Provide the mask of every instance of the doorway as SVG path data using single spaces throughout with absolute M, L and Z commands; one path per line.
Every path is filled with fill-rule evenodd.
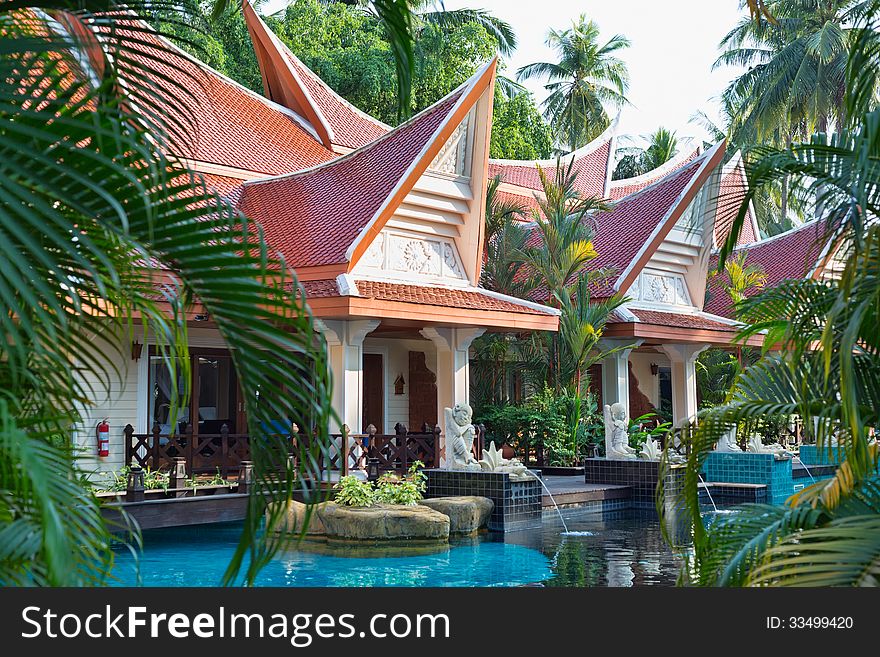
M 363 425 L 361 429 L 365 434 L 370 423 L 375 426 L 379 434 L 385 434 L 384 402 L 385 398 L 384 371 L 384 358 L 382 354 L 370 353 L 363 353 L 363 371 L 362 419 Z

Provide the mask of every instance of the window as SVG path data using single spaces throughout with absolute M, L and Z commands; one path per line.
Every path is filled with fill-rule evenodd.
M 238 387 L 231 358 L 227 350 L 193 349 L 188 362 L 191 379 L 189 389 L 192 397 L 188 400 L 181 398 L 187 389 L 186 370 L 182 362 L 177 369 L 177 380 L 175 386 L 165 358 L 155 352 L 155 348 L 151 348 L 149 359 L 148 405 L 148 432 L 157 424 L 162 434 L 184 433 L 189 423 L 195 433 L 217 434 L 224 424 L 234 433 L 240 424 L 243 428 L 243 417 L 238 408 Z M 178 408 L 172 409 L 173 397 L 177 397 Z

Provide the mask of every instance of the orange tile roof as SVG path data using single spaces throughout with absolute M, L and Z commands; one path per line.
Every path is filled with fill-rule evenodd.
M 613 156 L 613 144 L 616 122 L 591 143 L 561 158 L 561 165 L 567 169 L 569 161 L 574 160 L 572 171 L 577 174 L 576 188 L 582 195 L 604 197 L 610 160 Z M 542 188 L 536 164 L 540 164 L 551 179 L 556 175 L 556 160 L 534 161 L 496 160 L 489 162 L 489 178 L 500 175 L 504 182 L 521 187 L 540 191 Z
M 643 323 L 665 326 L 694 329 L 714 330 L 734 333 L 738 331 L 738 327 L 700 315 L 630 308 L 629 311 L 633 314 Z
M 556 314 L 548 310 L 544 311 L 536 308 L 525 302 L 503 299 L 481 288 L 453 288 L 367 280 L 355 280 L 360 298 L 415 304 L 484 311 L 498 311 L 543 316 Z M 302 282 L 307 298 L 328 298 L 341 296 L 335 279 L 321 279 Z
M 401 284 L 375 281 L 357 280 L 357 286 L 360 294 L 364 297 L 382 300 L 478 310 L 499 311 L 537 315 L 549 315 L 554 314 L 511 301 L 497 298 L 475 288 L 464 289 Z
M 802 279 L 814 269 L 827 243 L 826 223 L 819 221 L 814 221 L 787 232 L 737 249 L 731 257 L 746 252 L 745 265 L 759 265 L 767 277 L 765 289 L 772 288 L 787 280 Z M 718 256 L 716 252 L 711 256 L 708 268 L 708 288 L 709 296 L 705 306 L 706 312 L 726 317 L 734 317 L 734 312 L 732 300 L 715 277 L 718 266 Z M 754 288 L 745 292 L 746 296 L 752 296 L 760 292 L 760 288 Z
M 286 173 L 323 163 L 337 156 L 322 145 L 291 112 L 244 88 L 194 59 L 166 40 L 142 31 L 119 29 L 113 36 L 128 48 L 136 48 L 137 52 L 129 56 L 140 66 L 148 69 L 155 87 L 157 110 L 164 115 L 169 125 L 177 125 L 186 136 L 176 140 L 172 147 L 176 155 L 195 160 L 271 175 Z M 165 77 L 183 89 L 173 89 Z
M 245 183 L 241 204 L 242 211 L 260 222 L 265 230 L 267 241 L 284 254 L 294 268 L 346 263 L 346 251 L 372 219 L 453 109 L 464 91 L 463 87 L 438 103 L 369 145 L 324 165 L 291 175 Z
M 635 258 L 654 230 L 672 209 L 686 187 L 696 176 L 705 160 L 706 154 L 679 169 L 668 174 L 652 185 L 615 203 L 610 210 L 596 213 L 589 216 L 588 220 L 596 226 L 594 246 L 599 255 L 587 264 L 586 269 L 593 270 L 608 269 L 615 273 L 595 285 L 594 294 L 598 299 L 612 296 L 617 278 Z M 530 246 L 540 245 L 540 233 L 533 231 L 529 241 Z M 546 291 L 537 291 L 534 297 L 537 301 L 546 299 Z
M 652 184 L 672 172 L 681 168 L 699 156 L 701 149 L 698 147 L 688 152 L 682 157 L 678 157 L 653 170 L 639 176 L 624 179 L 614 180 L 609 183 L 609 198 L 613 200 L 619 200 Z
M 387 133 L 389 128 L 356 108 L 341 97 L 295 56 L 286 46 L 282 46 L 284 55 L 296 72 L 322 115 L 333 132 L 333 143 L 355 149 L 365 145 Z
M 720 180 L 718 196 L 716 203 L 716 214 L 714 224 L 714 237 L 715 245 L 720 248 L 729 237 L 733 223 L 737 216 L 746 194 L 747 184 L 741 157 L 737 156 L 736 160 L 732 161 L 732 166 L 726 167 Z M 753 213 L 751 205 L 747 211 L 737 242 L 738 245 L 750 244 L 757 241 L 760 237 L 756 233 Z

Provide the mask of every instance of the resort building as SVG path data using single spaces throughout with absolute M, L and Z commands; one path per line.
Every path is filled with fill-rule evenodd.
M 522 300 L 479 287 L 483 256 L 486 189 L 489 177 L 502 176 L 501 192 L 533 206 L 541 191 L 535 162 L 492 160 L 488 157 L 496 63 L 491 61 L 455 91 L 394 129 L 368 116 L 337 95 L 280 42 L 247 2 L 244 13 L 262 75 L 266 97 L 255 94 L 176 49 L 163 74 L 187 87 L 199 109 L 186 120 L 194 123 L 195 137 L 179 155 L 213 187 L 264 228 L 268 243 L 280 252 L 302 282 L 318 330 L 326 341 L 334 385 L 333 404 L 342 424 L 355 434 L 373 426 L 379 434 L 393 434 L 402 424 L 412 430 L 436 426 L 445 408 L 469 398 L 469 347 L 484 332 L 556 331 L 559 313 L 540 298 Z M 617 311 L 604 336 L 608 345 L 629 347 L 606 360 L 594 375 L 601 381 L 602 403 L 625 402 L 636 417 L 646 405 L 669 404 L 676 424 L 692 419 L 697 411 L 695 360 L 708 346 L 730 347 L 738 327 L 716 300 L 706 307 L 707 279 L 713 251 L 729 230 L 731 218 L 717 203 L 723 190 L 743 177 L 738 158 L 724 165 L 724 141 L 703 152 L 696 148 L 655 171 L 629 180 L 612 181 L 615 124 L 602 135 L 560 162 L 573 165 L 581 193 L 612 199 L 611 209 L 595 214 L 597 258 L 589 266 L 614 271 L 593 293 L 596 300 L 620 292 L 631 299 Z M 189 315 L 193 400 L 178 413 L 180 427 L 169 426 L 171 384 L 148 335 L 137 335 L 131 363 L 118 363 L 124 379 L 108 399 L 87 410 L 80 443 L 90 446 L 95 425 L 106 417 L 111 427 L 111 455 L 97 463 L 99 470 L 118 470 L 127 456 L 123 429 L 129 424 L 137 435 L 176 433 L 189 424 L 194 435 L 246 432 L 246 420 L 230 357 L 210 317 L 195 307 Z M 743 242 L 758 237 L 753 215 Z M 184 111 L 169 100 L 167 111 L 172 117 Z M 539 163 L 552 169 L 557 160 Z

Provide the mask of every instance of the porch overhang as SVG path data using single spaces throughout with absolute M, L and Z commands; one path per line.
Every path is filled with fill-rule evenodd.
M 481 310 L 385 300 L 365 297 L 339 296 L 340 297 L 309 298 L 308 302 L 314 316 L 320 319 L 377 319 L 403 327 L 409 326 L 420 328 L 427 325 L 455 327 L 464 326 L 482 327 L 491 332 L 546 331 L 558 331 L 559 319 L 557 315 L 536 314 L 494 310 Z
M 715 347 L 748 346 L 761 347 L 763 343 L 763 336 L 753 336 L 744 341 L 735 340 L 739 332 L 732 326 L 730 330 L 703 328 L 690 328 L 642 322 L 621 322 L 607 325 L 602 336 L 606 338 L 640 340 L 646 345 L 665 343 L 696 344 L 703 344 Z

